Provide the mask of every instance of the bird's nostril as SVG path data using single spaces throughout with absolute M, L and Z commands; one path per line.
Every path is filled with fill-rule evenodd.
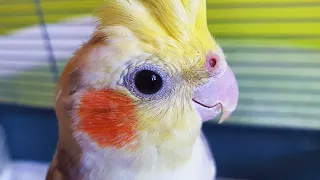
M 214 68 L 217 62 L 216 58 L 214 57 L 213 57 L 208 60 L 209 62 L 210 67 Z
M 215 69 L 216 69 L 217 63 L 218 65 L 219 57 L 217 54 L 213 53 L 208 53 L 207 57 L 206 58 L 205 69 L 206 67 L 207 71 L 211 72 L 212 71 Z

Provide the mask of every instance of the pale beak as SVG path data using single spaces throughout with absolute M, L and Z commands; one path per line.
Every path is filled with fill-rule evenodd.
M 201 88 L 196 90 L 193 99 L 193 103 L 196 109 L 199 113 L 203 121 L 207 121 L 212 119 L 219 115 L 222 111 L 222 115 L 219 123 L 221 123 L 229 117 L 236 108 L 238 102 L 238 98 L 239 94 L 237 81 L 230 67 L 227 68 L 223 75 L 219 78 L 209 83 Z

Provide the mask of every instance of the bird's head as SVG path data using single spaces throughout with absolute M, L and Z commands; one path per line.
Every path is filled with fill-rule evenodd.
M 81 148 L 89 147 L 123 152 L 129 152 L 133 154 L 149 152 L 163 156 L 178 158 L 172 150 L 176 150 L 182 159 L 188 158 L 191 153 L 193 145 L 200 133 L 202 122 L 213 118 L 223 112 L 222 120 L 226 119 L 236 107 L 238 99 L 238 88 L 236 80 L 228 65 L 223 51 L 211 35 L 207 26 L 205 0 L 111 0 L 96 12 L 100 24 L 97 28 L 90 41 L 81 48 L 70 61 L 63 72 L 58 88 L 56 111 L 59 119 L 60 137 L 66 135 L 67 128 L 76 139 Z

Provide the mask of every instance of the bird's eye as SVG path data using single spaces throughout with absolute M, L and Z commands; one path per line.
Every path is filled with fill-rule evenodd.
M 151 70 L 142 70 L 138 72 L 137 71 L 134 81 L 135 85 L 137 90 L 144 94 L 154 94 L 161 90 L 163 83 L 161 76 L 157 73 Z
M 164 70 L 160 68 L 157 66 L 150 64 L 144 64 L 134 68 L 133 72 L 129 73 L 127 77 L 126 83 L 126 87 L 134 94 L 140 98 L 147 99 L 151 99 L 162 98 L 164 94 L 168 93 L 169 92 L 171 88 L 171 84 L 167 75 Z

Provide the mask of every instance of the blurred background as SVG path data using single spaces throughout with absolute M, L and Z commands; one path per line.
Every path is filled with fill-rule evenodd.
M 221 177 L 256 179 L 320 179 L 320 30 L 320 0 L 207 0 L 207 13 L 209 28 L 226 53 L 228 62 L 238 79 L 240 94 L 239 106 L 230 119 L 224 125 L 216 125 L 216 121 L 205 124 L 204 129 L 217 160 L 218 172 Z M 45 171 L 55 149 L 57 138 L 57 125 L 53 108 L 55 84 L 68 60 L 81 44 L 87 40 L 93 31 L 95 24 L 90 14 L 103 0 L 0 0 L 0 180 L 19 179 L 44 179 Z M 4 173 L 19 169 L 19 173 L 9 174 Z

